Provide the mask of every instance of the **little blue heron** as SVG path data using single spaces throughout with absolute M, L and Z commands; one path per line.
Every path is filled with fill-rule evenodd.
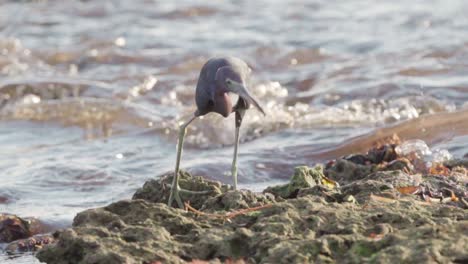
M 192 117 L 185 123 L 180 126 L 177 150 L 177 154 L 175 170 L 168 205 L 171 206 L 174 198 L 180 208 L 185 207 L 181 199 L 179 193 L 201 194 L 206 192 L 198 192 L 182 189 L 178 185 L 179 173 L 179 168 L 183 144 L 187 126 L 193 121 L 199 117 L 212 112 L 220 114 L 224 117 L 228 117 L 233 112 L 235 112 L 235 140 L 234 153 L 231 171 L 233 182 L 233 188 L 237 190 L 237 162 L 239 139 L 239 131 L 245 112 L 252 104 L 261 112 L 265 115 L 265 113 L 257 101 L 249 92 L 246 87 L 246 80 L 250 73 L 250 69 L 244 61 L 238 58 L 232 57 L 223 57 L 209 59 L 201 69 L 196 89 L 195 99 L 197 108 Z M 228 93 L 238 94 L 239 98 L 234 108 Z

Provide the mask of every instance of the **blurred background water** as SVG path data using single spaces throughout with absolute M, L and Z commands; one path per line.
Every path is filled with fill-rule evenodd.
M 239 162 L 240 187 L 259 190 L 268 185 L 287 180 L 295 165 L 321 163 L 320 151 L 335 148 L 354 137 L 407 120 L 440 112 L 451 112 L 468 125 L 467 102 L 468 94 L 468 2 L 460 0 L 373 1 L 369 0 L 253 1 L 10 1 L 0 0 L 0 212 L 36 217 L 59 226 L 68 226 L 77 212 L 131 196 L 145 181 L 173 169 L 178 123 L 187 119 L 195 110 L 194 89 L 200 68 L 208 58 L 219 55 L 233 55 L 244 59 L 252 69 L 250 89 L 267 111 L 266 118 L 255 110 L 249 111 L 242 128 Z M 234 141 L 234 120 L 212 114 L 190 126 L 181 167 L 197 174 L 230 183 L 229 173 Z M 432 147 L 446 148 L 457 158 L 468 152 L 467 136 L 449 122 L 438 128 L 438 133 L 427 138 Z M 8 261 L 31 262 L 31 256 Z

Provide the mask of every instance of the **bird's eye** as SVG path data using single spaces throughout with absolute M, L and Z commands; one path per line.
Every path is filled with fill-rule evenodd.
M 226 84 L 231 85 L 232 83 L 233 82 L 229 79 L 227 79 L 226 82 Z

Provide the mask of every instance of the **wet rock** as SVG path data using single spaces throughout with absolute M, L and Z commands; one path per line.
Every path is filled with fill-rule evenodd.
M 398 156 L 395 150 L 396 144 L 386 144 L 381 146 L 370 149 L 367 154 L 353 154 L 343 157 L 343 159 L 352 162 L 356 164 L 361 165 L 379 164 L 385 162 L 390 162 L 398 158 Z
M 43 246 L 51 244 L 55 241 L 54 240 L 53 236 L 48 234 L 43 234 L 45 235 L 36 235 L 28 238 L 17 240 L 8 244 L 5 250 L 8 254 L 19 254 L 27 252 L 33 252 L 38 250 L 42 248 Z
M 231 187 L 227 185 L 223 185 L 217 181 L 211 181 L 199 176 L 193 176 L 187 172 L 183 171 L 179 171 L 179 186 L 183 189 L 194 191 L 210 191 L 209 193 L 193 195 L 193 194 L 180 193 L 182 200 L 189 202 L 191 206 L 197 209 L 201 208 L 205 202 L 205 201 L 222 193 L 227 192 Z M 170 193 L 170 186 L 172 183 L 174 173 L 168 173 L 160 177 L 160 179 L 147 181 L 142 188 L 138 189 L 133 196 L 133 199 L 143 199 L 152 202 L 163 203 L 167 203 Z
M 7 214 L 0 214 L 0 243 L 10 242 L 16 240 L 26 238 L 32 235 L 28 221 L 21 218 L 15 215 Z
M 344 183 L 351 182 L 362 179 L 368 175 L 380 169 L 375 165 L 362 165 L 354 163 L 354 162 L 343 159 L 338 159 L 327 166 L 325 170 L 325 175 L 331 179 L 336 181 L 340 183 Z
M 47 234 L 38 235 L 36 234 L 50 232 L 52 227 L 35 218 L 23 218 L 10 214 L 0 214 L 0 243 L 9 243 L 2 246 L 0 249 L 10 255 L 16 255 L 28 252 L 33 252 L 54 241 L 52 237 Z
M 407 171 L 409 172 L 414 171 L 414 167 L 412 163 L 407 159 L 403 158 L 399 158 L 401 159 L 397 159 L 390 162 L 383 167 L 382 170 L 391 171 L 398 170 Z
M 467 157 L 463 159 L 454 159 L 444 162 L 444 165 L 449 168 L 451 169 L 455 167 L 463 167 L 467 169 L 468 169 L 468 157 Z

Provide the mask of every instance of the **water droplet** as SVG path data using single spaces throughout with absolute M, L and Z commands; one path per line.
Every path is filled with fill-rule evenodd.
M 98 50 L 97 49 L 93 49 L 89 51 L 89 55 L 93 57 L 96 57 L 98 54 Z
M 28 94 L 26 95 L 22 98 L 22 102 L 25 104 L 36 104 L 41 102 L 41 98 L 39 96 L 32 94 Z
M 432 162 L 439 163 L 441 163 L 449 160 L 453 158 L 452 154 L 447 150 L 445 149 L 439 149 L 437 148 L 432 151 Z
M 408 140 L 404 142 L 400 145 L 395 148 L 396 153 L 401 156 L 407 156 L 411 154 L 412 153 L 416 154 L 419 158 L 423 158 L 425 156 L 431 155 L 432 153 L 430 149 L 424 141 L 417 139 L 413 139 L 415 140 Z
M 426 20 L 424 21 L 423 22 L 423 27 L 427 28 L 431 27 L 432 24 L 430 20 Z
M 119 38 L 115 39 L 114 44 L 119 47 L 122 47 L 126 45 L 126 41 L 125 38 L 121 37 L 117 37 Z
M 78 66 L 75 64 L 70 64 L 69 67 L 69 74 L 72 75 L 76 75 L 78 72 Z
M 169 98 L 172 100 L 176 100 L 177 99 L 177 95 L 175 91 L 171 91 L 169 94 Z

